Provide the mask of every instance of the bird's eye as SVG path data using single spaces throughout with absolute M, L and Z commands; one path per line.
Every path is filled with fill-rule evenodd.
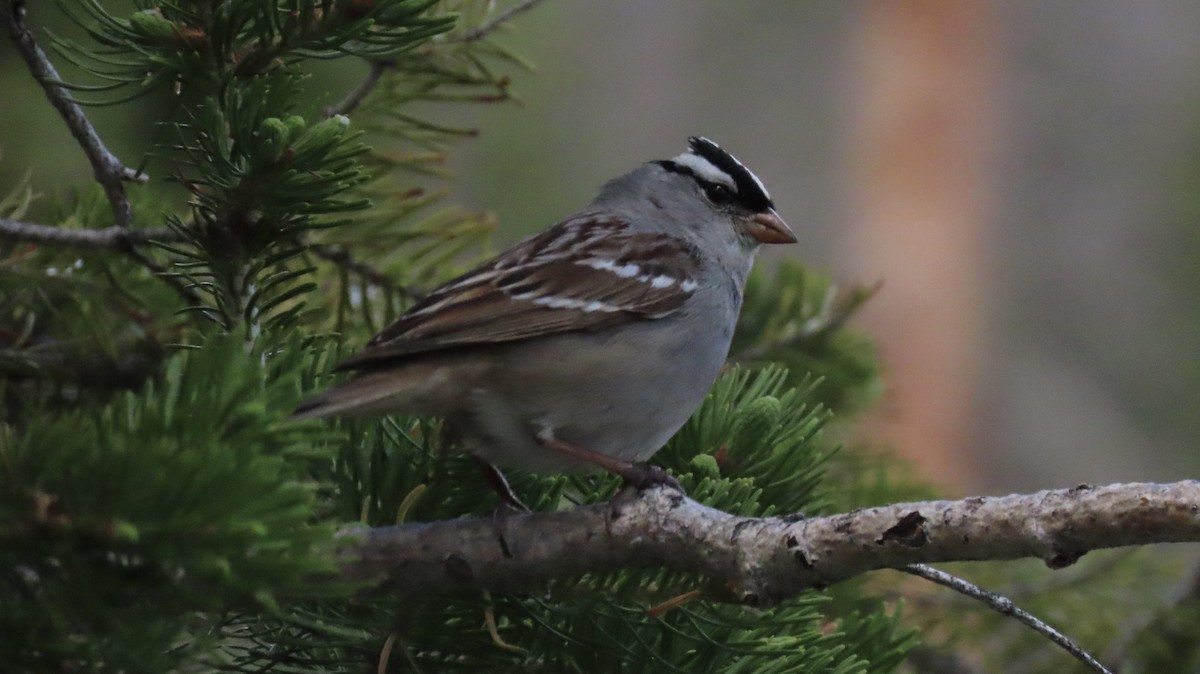
M 729 203 L 733 197 L 733 193 L 731 189 L 724 185 L 720 184 L 708 184 L 704 189 L 706 197 L 715 205 L 724 205 Z

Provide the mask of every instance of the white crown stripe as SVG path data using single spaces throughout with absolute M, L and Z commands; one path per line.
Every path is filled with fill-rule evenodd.
M 737 192 L 736 183 L 730 175 L 717 167 L 708 160 L 701 156 L 691 152 L 687 152 L 676 157 L 672 161 L 679 165 L 689 168 L 700 178 L 706 181 L 723 185 Z

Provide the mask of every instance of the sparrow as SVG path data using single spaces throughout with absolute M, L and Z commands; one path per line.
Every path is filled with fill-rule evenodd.
M 670 160 L 650 161 L 605 184 L 590 205 L 436 289 L 336 367 L 351 378 L 300 404 L 292 417 L 300 419 L 405 413 L 441 416 L 456 429 L 471 452 L 493 466 L 537 472 L 561 472 L 601 467 L 640 487 L 674 481 L 661 469 L 640 465 L 663 446 L 703 402 L 726 359 L 756 253 L 763 244 L 793 244 L 797 237 L 778 215 L 764 183 L 732 155 L 707 138 L 690 137 L 688 150 Z

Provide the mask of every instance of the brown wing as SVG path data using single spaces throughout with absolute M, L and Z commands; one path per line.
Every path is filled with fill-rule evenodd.
M 372 339 L 364 350 L 341 363 L 338 369 L 358 369 L 380 361 L 420 353 L 465 346 L 499 343 L 570 331 L 595 330 L 631 320 L 660 318 L 678 309 L 694 291 L 700 262 L 691 244 L 662 234 L 632 233 L 625 222 L 582 215 L 559 224 L 505 252 L 487 264 L 440 287 Z

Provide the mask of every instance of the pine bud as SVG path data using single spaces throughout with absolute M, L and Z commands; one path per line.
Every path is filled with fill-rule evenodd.
M 290 131 L 288 125 L 283 121 L 273 116 L 264 120 L 259 129 L 259 144 L 255 159 L 264 162 L 273 163 L 280 160 L 288 146 Z
M 706 477 L 717 479 L 720 478 L 720 467 L 716 457 L 710 454 L 701 453 L 694 456 L 690 463 L 691 467 L 699 480 Z
M 747 405 L 739 416 L 733 430 L 734 446 L 743 451 L 750 450 L 761 446 L 777 424 L 782 412 L 782 405 L 778 398 L 771 396 L 765 396 L 755 400 Z
M 284 121 L 288 129 L 288 135 L 289 141 L 297 139 L 304 133 L 307 127 L 307 123 L 303 117 L 299 115 L 289 115 Z
M 292 149 L 297 157 L 311 153 L 324 153 L 329 151 L 341 138 L 345 133 L 349 125 L 349 119 L 342 115 L 337 115 L 312 126 L 293 142 Z
M 137 12 L 132 15 L 129 20 L 130 28 L 141 36 L 157 41 L 168 41 L 174 39 L 177 34 L 177 25 L 163 17 L 157 10 L 150 9 Z

